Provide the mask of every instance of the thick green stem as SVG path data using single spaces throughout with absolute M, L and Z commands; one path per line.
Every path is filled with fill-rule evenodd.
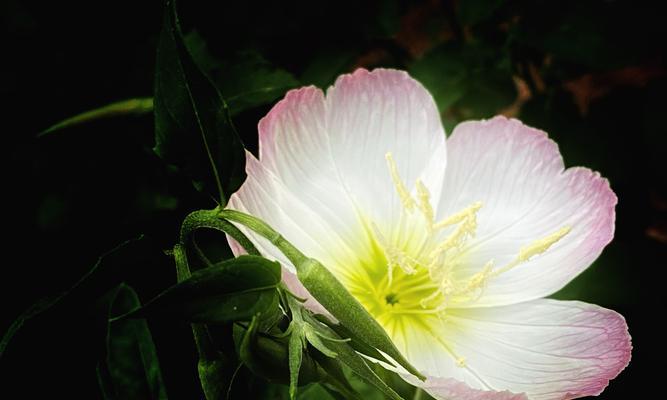
M 204 324 L 192 324 L 191 323 L 196 346 L 201 360 L 211 361 L 219 359 L 219 354 L 214 348 L 208 336 L 208 332 Z M 185 248 L 182 244 L 177 244 L 174 248 L 173 254 L 175 259 L 177 275 L 177 281 L 180 282 L 190 277 L 191 273 L 188 263 Z
M 239 243 L 246 251 L 249 255 L 261 255 L 249 239 L 234 225 L 229 222 L 218 217 L 218 211 L 214 210 L 200 210 L 190 213 L 185 219 L 182 224 L 180 232 L 180 243 L 184 245 L 188 244 L 196 230 L 203 228 L 214 229 L 226 233 Z

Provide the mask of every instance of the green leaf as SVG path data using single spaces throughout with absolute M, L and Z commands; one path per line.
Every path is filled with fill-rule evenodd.
M 299 374 L 303 358 L 304 344 L 304 339 L 302 330 L 298 328 L 292 331 L 289 340 L 288 354 L 290 377 L 289 389 L 290 399 L 295 399 L 296 395 L 299 378 Z
M 191 322 L 212 323 L 222 323 L 243 320 L 250 320 L 256 313 L 262 313 L 277 307 L 278 299 L 277 287 L 281 277 L 281 270 L 279 264 L 258 256 L 245 255 L 218 263 L 213 266 L 196 271 L 190 276 L 160 294 L 139 310 L 125 317 L 150 316 L 165 316 L 184 319 Z
M 333 84 L 335 80 L 341 73 L 346 72 L 349 67 L 353 62 L 357 52 L 348 48 L 335 48 L 331 49 L 324 49 L 312 58 L 299 78 L 303 85 L 314 85 L 323 89 Z
M 44 136 L 52 132 L 100 119 L 104 119 L 127 115 L 142 115 L 153 111 L 153 98 L 133 98 L 116 102 L 91 110 L 82 113 L 66 119 L 51 126 L 40 133 L 38 137 Z
M 389 398 L 399 400 L 403 398 L 397 393 L 381 379 L 377 375 L 368 365 L 364 359 L 346 342 L 338 341 L 330 341 L 326 344 L 331 350 L 337 353 L 337 359 L 348 367 L 357 375 L 368 383 L 374 386 L 384 393 Z M 321 335 L 334 338 L 339 338 L 335 332 L 324 324 L 314 321 L 311 325 L 319 331 Z
M 237 190 L 245 179 L 244 161 L 245 157 L 243 146 L 233 126 L 227 105 L 215 86 L 196 65 L 186 47 L 177 21 L 176 8 L 173 1 L 168 1 L 164 17 L 164 23 L 157 50 L 154 100 L 155 125 L 156 135 L 154 151 L 166 161 L 180 168 L 195 181 L 196 187 L 217 199 L 223 207 L 231 194 Z
M 214 75 L 214 80 L 227 100 L 232 114 L 234 115 L 245 110 L 270 103 L 281 97 L 290 89 L 300 86 L 299 82 L 292 74 L 287 71 L 273 66 L 257 52 L 251 51 L 245 51 L 237 54 L 218 71 Z
M 441 113 L 454 104 L 466 93 L 468 86 L 468 69 L 459 52 L 450 45 L 437 47 L 422 58 L 411 65 L 408 72 L 417 80 L 421 82 L 429 91 L 433 97 Z
M 223 59 L 216 58 L 209 49 L 203 37 L 198 32 L 194 31 L 185 35 L 185 43 L 195 62 L 204 73 L 213 81 L 224 97 L 229 107 L 232 116 L 246 110 L 270 103 L 284 95 L 287 90 L 300 86 L 299 81 L 289 72 L 273 65 L 255 50 L 245 50 L 234 53 Z
M 67 303 L 81 304 L 99 296 L 98 287 L 112 287 L 113 278 L 124 275 L 121 271 L 134 263 L 128 263 L 128 259 L 136 259 L 141 258 L 141 254 L 147 252 L 148 247 L 142 236 L 123 243 L 99 257 L 93 267 L 75 284 L 71 288 L 56 295 L 44 297 L 30 307 L 15 320 L 4 334 L 0 343 L 0 359 L 11 340 L 27 322 L 43 313 L 51 310 L 57 306 L 63 306 Z
M 335 332 L 339 337 L 351 339 L 349 343 L 352 348 L 360 353 L 386 363 L 391 364 L 391 361 L 387 360 L 385 356 L 376 349 L 368 345 L 362 338 L 358 336 L 341 324 L 332 322 L 325 316 L 319 314 L 314 316 L 318 321 L 326 325 Z
M 361 398 L 352 386 L 345 375 L 341 362 L 337 359 L 329 357 L 321 353 L 314 352 L 313 357 L 327 374 L 324 379 L 323 383 L 344 396 L 345 399 L 353 399 L 357 400 Z
M 200 357 L 198 364 L 198 373 L 200 380 L 201 386 L 207 400 L 220 400 L 225 398 L 235 372 L 232 362 L 219 353 L 219 357 L 211 360 Z
M 116 399 L 166 399 L 167 397 L 161 374 L 158 358 L 147 323 L 144 319 L 126 319 L 117 321 L 110 320 L 108 325 L 106 361 L 98 366 L 98 373 L 105 398 Z M 134 290 L 125 284 L 121 284 L 114 293 L 109 308 L 109 317 L 124 314 L 140 307 L 140 302 Z
M 461 23 L 465 25 L 475 25 L 488 19 L 494 15 L 494 14 L 504 2 L 504 0 L 464 0 L 466 1 L 457 2 L 457 13 Z

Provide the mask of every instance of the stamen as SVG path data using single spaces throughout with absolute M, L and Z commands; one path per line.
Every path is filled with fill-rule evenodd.
M 459 212 L 454 214 L 435 224 L 434 227 L 435 230 L 439 230 L 445 227 L 455 224 L 459 223 L 467 219 L 474 219 L 476 224 L 476 214 L 478 210 L 482 207 L 483 203 L 479 201 L 477 201 Z
M 468 282 L 463 292 L 464 294 L 480 289 L 478 296 L 480 296 L 482 291 L 486 284 L 488 280 L 488 278 L 492 276 L 492 268 L 495 261 L 491 260 L 485 264 L 481 271 L 473 275 Z
M 437 230 L 448 225 L 459 223 L 454 232 L 450 235 L 433 250 L 429 256 L 431 259 L 435 259 L 441 254 L 450 249 L 455 248 L 460 248 L 467 239 L 475 236 L 477 225 L 476 212 L 481 207 L 481 203 L 478 202 L 451 217 L 456 217 L 456 219 L 450 218 L 442 222 L 447 222 L 446 225 L 439 223 L 435 225 L 434 229 Z M 455 222 L 450 222 L 450 220 Z
M 527 246 L 522 247 L 519 251 L 517 258 L 505 266 L 493 272 L 493 276 L 497 276 L 510 270 L 522 263 L 527 261 L 534 256 L 539 255 L 545 252 L 553 245 L 559 241 L 571 231 L 571 226 L 566 226 L 546 237 L 538 240 Z
M 427 222 L 429 231 L 433 231 L 434 225 L 434 211 L 430 202 L 430 194 L 427 188 L 421 180 L 416 180 L 416 187 L 418 204 L 417 205 L 420 211 L 421 211 Z
M 385 156 L 392 180 L 401 201 L 405 209 L 411 211 L 415 206 L 415 202 L 408 191 L 400 177 L 397 166 L 394 160 L 391 152 L 387 152 Z
M 522 262 L 526 261 L 532 257 L 543 253 L 549 249 L 552 245 L 556 243 L 571 231 L 571 227 L 567 226 L 562 228 L 556 232 L 542 239 L 536 241 L 528 246 L 524 247 L 520 249 L 518 259 Z

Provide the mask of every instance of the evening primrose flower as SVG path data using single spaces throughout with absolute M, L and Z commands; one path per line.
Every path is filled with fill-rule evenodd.
M 403 378 L 442 399 L 566 399 L 598 394 L 630 362 L 631 344 L 625 321 L 618 313 L 584 302 L 545 300 L 589 266 L 613 237 L 616 199 L 606 179 L 586 168 L 565 168 L 556 144 L 545 133 L 504 117 L 460 123 L 447 140 L 433 99 L 420 84 L 399 70 L 361 70 L 342 76 L 324 93 L 313 86 L 291 91 L 259 122 L 259 159 L 247 153 L 247 182 L 230 198 L 229 207 L 261 218 L 308 256 L 321 261 L 382 326 L 408 361 L 428 377 L 425 383 L 399 370 Z M 294 266 L 266 240 L 241 227 L 263 254 L 285 265 L 284 280 L 300 295 L 308 296 L 292 274 Z

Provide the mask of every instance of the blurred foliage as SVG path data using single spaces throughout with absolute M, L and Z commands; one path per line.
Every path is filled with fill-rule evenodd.
M 104 399 L 134 398 L 155 399 L 167 399 L 166 393 L 160 370 L 157 354 L 147 323 L 144 319 L 126 319 L 118 321 L 109 321 L 108 326 L 107 339 L 106 360 L 98 365 L 98 378 Z M 110 295 L 108 318 L 128 313 L 138 308 L 141 304 L 135 291 L 126 284 L 121 284 Z
M 125 333 L 111 330 L 105 317 L 109 309 L 110 290 L 125 281 L 123 294 L 135 289 L 138 298 L 129 295 L 128 311 L 176 284 L 172 261 L 159 250 L 172 248 L 182 220 L 192 210 L 214 207 L 220 196 L 202 143 L 184 139 L 201 130 L 194 111 L 205 110 L 203 139 L 223 148 L 234 127 L 241 143 L 256 153 L 256 123 L 289 88 L 312 84 L 325 88 L 340 74 L 358 68 L 391 67 L 407 70 L 433 93 L 449 135 L 459 121 L 502 113 L 549 132 L 559 145 L 567 165 L 585 165 L 607 176 L 619 198 L 616 238 L 594 265 L 553 297 L 588 301 L 614 308 L 627 316 L 636 347 L 631 366 L 599 398 L 626 398 L 639 386 L 655 380 L 663 349 L 653 313 L 665 304 L 661 267 L 667 259 L 667 131 L 662 119 L 666 81 L 663 16 L 651 2 L 609 0 L 581 1 L 473 0 L 274 2 L 201 3 L 184 1 L 179 6 L 186 46 L 173 42 L 180 32 L 163 29 L 162 1 L 116 3 L 112 6 L 9 0 L 0 3 L 3 55 L 0 82 L 9 152 L 4 161 L 10 254 L 20 260 L 9 264 L 2 281 L 2 331 L 15 331 L 11 322 L 25 323 L 0 358 L 1 389 L 31 397 L 103 397 L 94 368 L 99 365 L 107 397 L 114 399 L 112 371 L 141 372 L 109 365 L 109 346 L 138 349 L 109 339 Z M 153 372 L 146 397 L 203 398 L 198 375 L 203 370 L 220 375 L 220 392 L 232 398 L 289 399 L 287 386 L 270 382 L 240 365 L 231 324 L 206 328 L 217 358 L 197 367 L 199 356 L 189 324 L 154 318 L 128 329 L 141 331 L 136 343 L 154 340 L 155 352 L 148 344 L 150 360 L 160 359 L 161 380 Z M 148 99 L 161 84 L 173 93 L 187 83 L 208 96 L 211 104 L 188 104 L 186 91 L 155 105 L 157 119 L 132 109 L 104 106 L 125 99 Z M 108 248 L 144 233 L 133 264 L 114 261 L 115 267 L 97 272 L 61 296 Z M 229 157 L 212 160 L 225 176 L 224 197 L 243 181 L 239 145 Z M 220 232 L 197 232 L 198 247 L 215 262 L 231 255 Z M 157 144 L 170 166 L 153 153 L 155 128 L 160 132 L 162 120 L 181 127 L 179 140 Z M 340 399 L 341 395 L 326 385 L 309 384 L 298 389 L 298 399 Z M 343 373 L 362 398 L 379 399 L 384 395 L 343 367 Z M 412 397 L 412 389 L 393 374 L 376 367 L 373 371 L 403 397 Z M 84 110 L 107 110 L 88 115 L 36 141 L 36 134 Z M 160 69 L 167 46 L 187 61 L 177 70 Z M 36 299 L 46 296 L 47 300 L 19 317 Z M 198 160 L 207 164 L 194 166 L 183 150 Z M 35 370 L 45 371 L 35 386 Z

